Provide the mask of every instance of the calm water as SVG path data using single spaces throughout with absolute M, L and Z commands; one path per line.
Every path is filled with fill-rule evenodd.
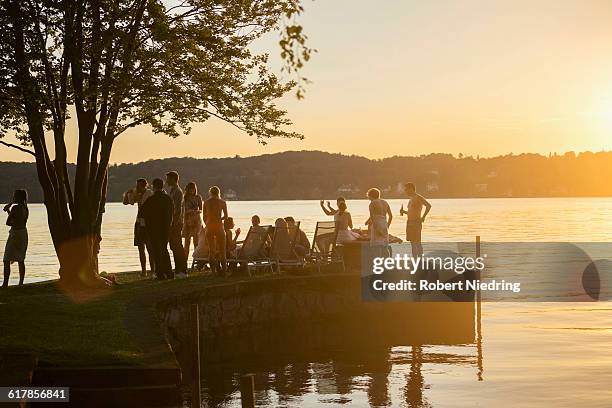
M 456 343 L 415 344 L 408 335 L 401 344 L 360 345 L 359 339 L 371 336 L 366 327 L 348 335 L 339 335 L 314 328 L 311 332 L 320 333 L 326 343 L 290 333 L 281 338 L 305 338 L 286 353 L 279 352 L 276 346 L 270 350 L 270 357 L 258 359 L 257 363 L 234 363 L 212 367 L 204 375 L 204 403 L 208 406 L 239 407 L 238 377 L 243 371 L 256 373 L 257 400 L 260 405 L 289 407 L 368 406 L 439 407 L 549 407 L 612 407 L 612 306 L 608 303 L 485 303 L 482 307 L 482 340 Z M 467 241 L 480 234 L 487 241 L 537 241 L 612 242 L 612 199 L 472 199 L 432 200 L 433 208 L 424 230 L 424 241 Z M 109 203 L 104 221 L 102 250 L 100 258 L 101 270 L 112 272 L 138 269 L 137 251 L 132 245 L 132 232 L 135 208 Z M 229 209 L 238 226 L 246 232 L 251 214 L 259 213 L 264 223 L 272 223 L 276 217 L 291 215 L 302 222 L 302 228 L 311 236 L 316 220 L 326 220 L 316 201 L 286 201 L 282 202 L 230 202 Z M 31 204 L 30 239 L 27 282 L 57 277 L 57 267 L 45 221 L 44 207 Z M 367 205 L 365 201 L 355 200 L 348 203 L 355 225 L 362 224 L 366 217 Z M 392 224 L 391 233 L 402 238 L 404 226 L 399 218 Z M 8 228 L 0 228 L 0 246 L 4 246 Z M 390 200 L 395 213 L 399 210 L 401 200 Z

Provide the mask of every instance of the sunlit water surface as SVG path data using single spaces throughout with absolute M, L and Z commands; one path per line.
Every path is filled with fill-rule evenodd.
M 484 303 L 482 310 L 482 341 L 471 344 L 444 345 L 426 344 L 412 345 L 408 338 L 405 345 L 391 347 L 386 350 L 360 355 L 349 352 L 351 341 L 350 336 L 337 342 L 333 355 L 315 352 L 307 358 L 287 357 L 268 365 L 264 362 L 255 368 L 258 404 L 273 406 L 339 406 L 472 407 L 612 407 L 612 308 L 609 303 Z M 424 241 L 468 241 L 478 234 L 486 241 L 541 241 L 612 242 L 612 198 L 563 198 L 559 199 L 446 199 L 432 200 L 433 208 L 424 228 Z M 101 271 L 115 272 L 139 269 L 137 250 L 131 245 L 136 208 L 113 203 L 107 205 L 103 228 L 103 239 L 100 260 Z M 316 201 L 262 201 L 258 202 L 229 202 L 229 212 L 246 233 L 251 215 L 259 214 L 264 224 L 272 224 L 275 218 L 290 215 L 295 217 L 309 236 L 313 234 L 316 220 L 326 220 Z M 46 224 L 46 215 L 43 205 L 31 204 L 30 209 L 27 282 L 57 278 L 58 267 Z M 204 377 L 204 404 L 232 407 L 240 406 L 238 380 L 242 367 L 229 366 L 226 373 L 221 366 L 215 369 L 220 380 Z M 367 201 L 351 200 L 348 204 L 356 227 L 366 220 Z M 403 237 L 404 225 L 399 216 L 390 229 L 391 234 Z M 4 248 L 8 227 L 0 228 L 0 247 Z M 403 200 L 389 200 L 396 214 Z M 364 327 L 363 336 L 373 335 Z M 16 269 L 10 283 L 16 283 Z

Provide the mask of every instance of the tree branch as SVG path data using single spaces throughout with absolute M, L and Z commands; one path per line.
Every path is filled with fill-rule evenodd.
M 21 147 L 17 145 L 13 144 L 0 140 L 0 144 L 2 144 L 8 147 L 11 147 L 21 151 L 25 153 L 31 154 L 32 156 L 36 156 L 35 155 L 34 151 Z

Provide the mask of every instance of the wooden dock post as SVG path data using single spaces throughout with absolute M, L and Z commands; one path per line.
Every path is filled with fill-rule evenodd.
M 201 405 L 201 389 L 200 366 L 200 349 L 199 326 L 199 304 L 191 304 L 191 311 L 192 347 L 192 408 L 199 408 Z
M 484 368 L 483 364 L 482 329 L 482 321 L 481 298 L 481 292 L 480 287 L 476 294 L 476 332 L 477 336 L 476 340 L 477 352 L 478 356 L 477 358 L 478 368 L 477 377 L 478 381 L 483 381 L 483 376 Z M 476 256 L 477 258 L 481 257 L 481 237 L 476 235 Z M 479 282 L 481 278 L 481 270 L 478 268 L 476 277 Z
M 240 385 L 241 399 L 241 404 L 242 408 L 255 408 L 254 381 L 254 374 L 248 374 L 241 377 Z

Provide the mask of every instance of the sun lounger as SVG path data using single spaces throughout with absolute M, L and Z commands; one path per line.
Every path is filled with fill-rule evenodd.
M 235 269 L 238 267 L 245 268 L 250 276 L 251 274 L 251 269 L 265 269 L 272 270 L 272 264 L 265 253 L 265 245 L 268 239 L 272 226 L 260 226 L 250 228 L 244 241 L 242 247 L 238 249 L 237 256 L 234 258 L 230 258 L 227 260 L 230 267 Z
M 305 260 L 300 258 L 295 252 L 295 240 L 299 235 L 299 227 L 300 223 L 298 222 L 295 227 L 290 227 L 287 229 L 275 229 L 274 235 L 271 246 L 269 259 L 274 265 L 275 270 L 279 273 L 282 267 L 292 268 L 301 268 L 305 265 Z
M 344 268 L 344 264 L 342 256 L 338 252 L 336 246 L 337 233 L 334 221 L 319 221 L 316 225 L 315 233 L 312 244 L 310 259 L 316 264 L 320 273 L 321 270 L 321 266 L 327 264 L 338 264 L 343 272 Z

